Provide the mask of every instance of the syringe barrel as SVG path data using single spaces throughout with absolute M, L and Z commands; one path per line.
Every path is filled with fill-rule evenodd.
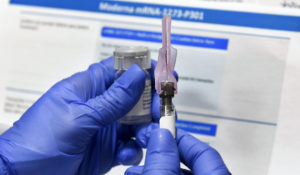
M 166 113 L 166 115 L 161 115 L 159 123 L 160 123 L 160 128 L 168 129 L 171 133 L 174 138 L 176 138 L 176 129 L 175 125 L 176 123 L 176 119 L 174 107 L 173 106 L 172 110 L 168 110 L 164 113 Z

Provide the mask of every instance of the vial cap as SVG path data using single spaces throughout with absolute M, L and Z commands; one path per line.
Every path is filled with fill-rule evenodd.
M 128 70 L 133 64 L 137 64 L 139 66 L 143 69 L 149 69 L 151 68 L 151 64 L 150 53 L 147 47 L 119 47 L 121 48 L 116 48 L 114 52 L 114 68 L 120 70 Z

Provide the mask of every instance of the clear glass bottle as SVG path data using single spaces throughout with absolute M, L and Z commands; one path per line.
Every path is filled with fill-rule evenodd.
M 121 47 L 116 49 L 114 52 L 114 68 L 118 70 L 117 77 L 120 76 L 134 64 L 136 64 L 142 68 L 147 76 L 145 83 L 145 88 L 143 93 L 141 97 L 137 103 L 130 112 L 129 112 L 122 118 L 118 121 L 123 124 L 140 124 L 150 122 L 152 119 L 151 109 L 152 105 L 151 82 L 151 72 L 150 74 L 151 64 L 150 53 L 147 47 Z

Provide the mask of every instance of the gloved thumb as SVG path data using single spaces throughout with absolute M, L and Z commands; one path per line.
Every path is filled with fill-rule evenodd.
M 180 172 L 180 162 L 178 150 L 176 143 L 174 139 L 169 131 L 165 129 L 157 129 L 152 132 L 151 135 L 147 148 L 146 158 L 144 167 L 143 172 L 144 175 L 154 175 L 158 174 L 171 175 L 178 175 Z
M 85 105 L 92 109 L 93 112 L 89 115 L 95 121 L 101 125 L 108 125 L 122 117 L 126 115 L 135 105 L 138 101 L 142 94 L 145 87 L 145 80 L 146 76 L 143 70 L 137 65 L 133 65 L 130 69 L 123 73 L 110 87 L 110 88 L 101 95 L 91 99 L 87 101 Z

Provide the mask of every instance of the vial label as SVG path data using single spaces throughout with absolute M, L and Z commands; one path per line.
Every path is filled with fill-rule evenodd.
M 151 105 L 152 101 L 151 90 L 151 80 L 148 80 L 148 78 L 145 82 L 145 88 L 143 93 L 141 97 L 137 103 L 134 107 L 126 116 L 135 116 L 150 115 L 151 113 Z

